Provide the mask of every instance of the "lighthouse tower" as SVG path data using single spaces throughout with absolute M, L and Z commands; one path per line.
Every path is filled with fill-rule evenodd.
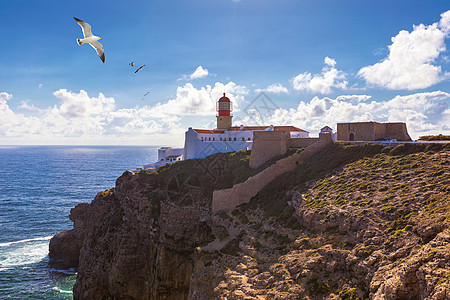
M 230 129 L 232 126 L 232 117 L 231 113 L 232 109 L 232 103 L 229 98 L 225 96 L 225 93 L 223 93 L 223 97 L 220 98 L 217 103 L 216 109 L 218 113 L 217 116 L 217 129 Z

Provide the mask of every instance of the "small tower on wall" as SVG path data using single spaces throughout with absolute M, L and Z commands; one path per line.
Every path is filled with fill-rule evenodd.
M 229 98 L 225 96 L 225 93 L 223 93 L 223 97 L 220 98 L 217 103 L 216 109 L 218 113 L 217 116 L 217 129 L 230 129 L 232 126 L 232 117 L 231 113 L 232 109 L 232 103 Z

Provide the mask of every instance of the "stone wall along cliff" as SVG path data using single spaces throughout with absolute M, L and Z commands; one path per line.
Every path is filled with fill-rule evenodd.
M 319 141 L 319 138 L 290 138 L 288 141 L 288 148 L 293 149 L 305 148 Z
M 249 202 L 251 198 L 255 196 L 261 189 L 277 177 L 286 172 L 292 171 L 307 160 L 314 154 L 323 149 L 332 143 L 331 136 L 330 134 L 321 134 L 319 141 L 311 145 L 301 152 L 279 160 L 274 164 L 242 183 L 236 184 L 231 189 L 218 190 L 214 191 L 213 195 L 212 206 L 212 211 L 229 210 L 233 209 L 239 205 Z

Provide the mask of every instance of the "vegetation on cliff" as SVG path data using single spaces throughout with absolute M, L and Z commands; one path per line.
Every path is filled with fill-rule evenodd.
M 450 140 L 450 136 L 446 135 L 438 134 L 440 135 L 435 135 L 423 136 L 419 137 L 419 140 L 428 141 L 443 141 Z
M 301 151 L 303 149 L 289 151 L 285 154 L 272 158 L 263 165 L 255 169 L 249 168 L 250 151 L 241 150 L 229 153 L 217 153 L 202 159 L 195 159 L 170 163 L 160 167 L 156 171 L 150 172 L 141 168 L 138 172 L 141 181 L 154 185 L 167 190 L 170 192 L 187 188 L 195 188 L 199 189 L 208 195 L 212 195 L 213 190 L 229 188 L 236 184 L 244 181 L 260 172 L 280 159 L 292 154 L 296 151 Z
M 247 234 L 241 238 L 240 249 L 234 255 L 244 261 L 247 255 L 259 262 L 250 273 L 248 267 L 244 273 L 234 267 L 232 274 L 228 271 L 216 290 L 216 295 L 240 299 L 236 294 L 261 295 L 268 298 L 299 299 L 299 295 L 312 299 L 418 299 L 423 298 L 444 299 L 450 295 L 449 275 L 450 239 L 450 146 L 402 144 L 393 149 L 374 144 L 359 146 L 350 146 L 335 144 L 293 172 L 283 175 L 264 188 L 250 203 L 243 205 L 230 214 L 236 227 L 242 227 Z
M 298 166 L 295 171 L 284 174 L 269 184 L 249 202 L 232 211 L 212 213 L 210 209 L 213 189 L 228 188 L 254 175 L 281 157 L 276 158 L 257 170 L 248 168 L 249 152 L 219 153 L 201 160 L 189 160 L 164 166 L 153 172 L 124 173 L 117 181 L 115 189 L 101 193 L 90 203 L 77 206 L 70 215 L 83 239 L 80 254 L 80 267 L 74 294 L 76 298 L 183 299 L 374 299 L 447 299 L 450 295 L 450 169 L 450 144 L 402 144 L 392 149 L 378 144 L 352 146 L 336 143 L 311 157 L 307 163 Z

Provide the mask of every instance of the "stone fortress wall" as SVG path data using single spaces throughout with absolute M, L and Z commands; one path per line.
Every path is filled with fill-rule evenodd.
M 304 151 L 279 160 L 274 164 L 242 183 L 237 184 L 228 189 L 214 191 L 212 203 L 212 211 L 227 210 L 233 209 L 239 205 L 249 202 L 251 198 L 255 196 L 261 189 L 277 177 L 286 172 L 295 170 L 297 166 L 302 164 L 313 155 L 326 147 L 333 142 L 329 133 L 324 133 L 312 144 L 306 147 Z M 254 165 L 260 165 L 277 154 L 285 149 L 281 154 L 284 154 L 288 148 L 290 138 L 282 134 L 282 132 L 260 132 L 262 138 L 258 146 L 261 150 L 255 151 L 255 143 L 251 154 L 256 153 L 259 155 L 253 161 Z M 277 146 L 281 148 L 277 152 Z M 256 135 L 254 141 L 258 140 Z M 251 155 L 250 161 L 252 161 Z
M 261 131 L 255 131 L 254 136 L 251 154 L 249 164 L 250 168 L 256 168 L 263 164 L 268 160 L 273 157 L 280 155 L 285 154 L 288 149 L 288 145 L 287 141 L 290 137 L 290 132 Z
M 254 131 L 254 137 L 249 165 L 252 168 L 256 168 L 262 165 L 270 159 L 279 155 L 284 155 L 288 149 L 293 149 L 305 148 L 319 141 L 319 138 L 290 138 L 290 132 L 258 131 Z
M 337 141 L 376 141 L 387 137 L 395 139 L 399 141 L 412 141 L 407 131 L 406 124 L 404 123 L 388 123 L 366 122 L 353 122 L 351 123 L 337 123 Z

